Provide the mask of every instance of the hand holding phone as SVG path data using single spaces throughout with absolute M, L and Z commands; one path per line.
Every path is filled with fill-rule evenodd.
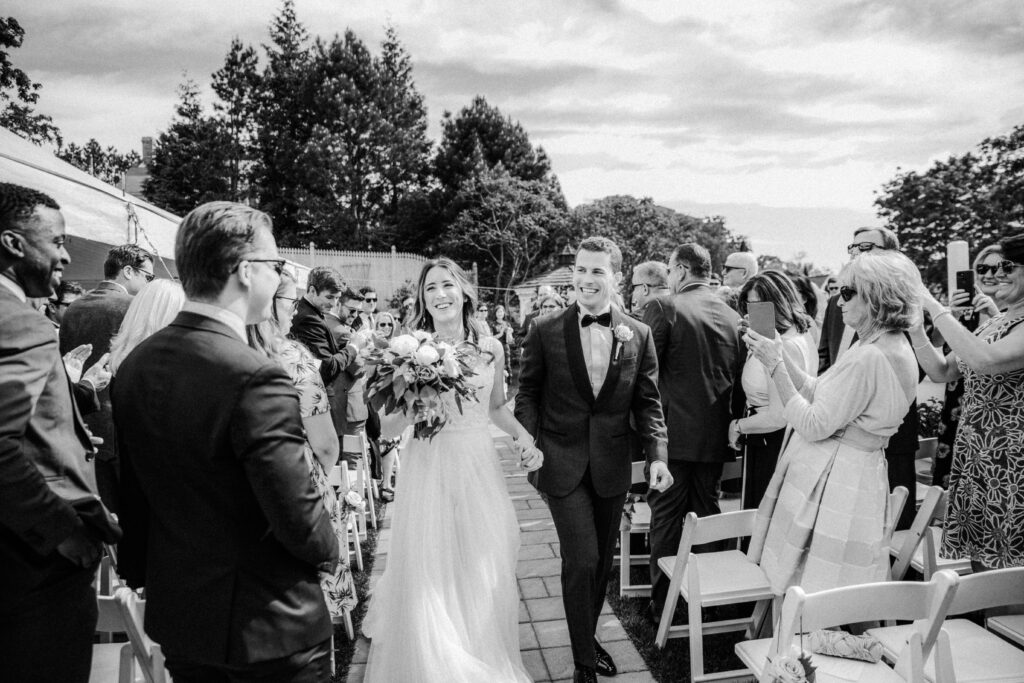
M 749 325 L 751 329 L 763 336 L 771 339 L 776 336 L 776 314 L 773 302 L 751 302 L 747 304 Z

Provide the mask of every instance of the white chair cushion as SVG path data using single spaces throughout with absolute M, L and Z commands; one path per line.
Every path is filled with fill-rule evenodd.
M 131 645 L 125 643 L 112 643 L 110 644 L 94 644 L 90 676 L 90 680 L 99 683 L 113 683 L 119 680 L 121 650 Z
M 987 621 L 987 625 L 990 630 L 1024 646 L 1024 614 L 1014 614 L 1010 615 L 1006 615 L 990 617 Z
M 850 683 L 851 681 L 861 683 L 906 683 L 904 679 L 884 663 L 872 663 L 811 653 L 811 660 L 816 669 L 815 675 L 817 683 Z M 735 645 L 735 651 L 740 660 L 759 677 L 764 669 L 771 646 L 771 638 L 740 642 Z
M 980 683 L 986 681 L 1024 681 L 1024 651 L 1018 649 L 970 621 L 963 619 L 949 619 L 944 622 L 943 627 L 949 637 L 955 675 L 957 683 Z M 868 633 L 879 639 L 883 646 L 887 658 L 894 659 L 908 641 L 913 629 L 912 624 L 891 627 L 869 629 Z M 927 681 L 935 681 L 934 657 L 929 657 L 924 666 Z
M 757 600 L 772 596 L 768 580 L 759 566 L 747 559 L 745 554 L 737 550 L 697 554 L 693 557 L 699 572 L 702 605 L 710 606 Z M 671 577 L 675 559 L 674 555 L 660 558 L 658 562 L 659 567 L 667 576 Z M 688 573 L 691 567 L 687 566 L 681 585 L 681 592 L 684 598 L 688 600 Z

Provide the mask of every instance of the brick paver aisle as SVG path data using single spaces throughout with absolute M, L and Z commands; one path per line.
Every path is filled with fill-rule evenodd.
M 521 598 L 519 609 L 520 644 L 524 663 L 536 683 L 572 680 L 573 666 L 568 631 L 561 599 L 559 545 L 552 521 L 546 506 L 518 467 L 508 437 L 496 430 L 492 429 L 521 530 L 521 544 L 517 574 Z M 620 673 L 613 679 L 602 679 L 621 683 L 635 683 L 653 681 L 643 661 L 610 608 L 605 601 L 598 627 L 598 638 L 616 662 Z M 379 538 L 370 587 L 371 592 L 385 565 L 390 538 L 390 523 L 386 520 Z M 370 643 L 360 636 L 348 678 L 348 683 L 362 683 Z

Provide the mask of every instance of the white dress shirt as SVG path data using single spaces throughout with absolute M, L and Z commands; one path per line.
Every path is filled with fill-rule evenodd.
M 610 364 L 613 335 L 611 328 L 594 323 L 586 327 L 582 327 L 582 317 L 587 314 L 580 306 L 578 318 L 582 348 L 593 393 L 596 397 L 599 393 L 604 382 Z M 610 312 L 610 306 L 600 313 Z
M 4 286 L 12 292 L 21 302 L 27 302 L 27 296 L 20 284 L 4 275 L 0 274 L 0 285 Z

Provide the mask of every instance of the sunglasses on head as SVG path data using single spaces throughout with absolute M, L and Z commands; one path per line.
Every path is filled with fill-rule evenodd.
M 992 265 L 984 264 L 980 264 L 976 266 L 975 270 L 978 275 L 984 276 L 991 272 L 994 276 L 1000 274 L 1007 275 L 1017 267 L 1021 265 L 1008 260 L 1004 260 Z
M 844 302 L 848 302 L 856 296 L 857 292 L 854 288 L 845 286 L 841 286 L 839 289 L 839 295 Z
M 847 248 L 848 252 L 857 251 L 864 252 L 868 252 L 872 250 L 878 248 L 882 248 L 877 244 L 870 242 L 861 242 L 859 243 L 854 243 L 850 244 Z

